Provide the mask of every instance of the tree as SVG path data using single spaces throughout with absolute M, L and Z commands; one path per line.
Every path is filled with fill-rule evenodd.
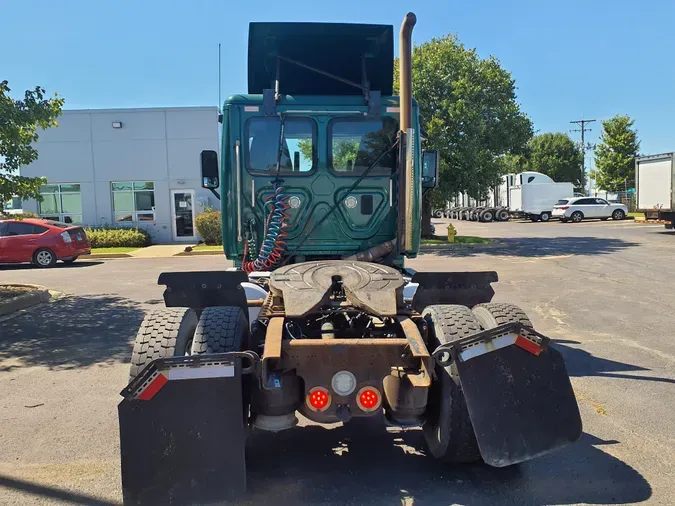
M 586 176 L 583 165 L 583 155 L 580 149 L 570 138 L 566 133 L 545 133 L 533 137 L 528 144 L 528 152 L 525 158 L 524 170 L 538 171 L 547 175 L 557 182 L 571 182 L 580 191 L 584 190 L 586 183 Z
M 22 199 L 34 198 L 41 201 L 39 190 L 41 185 L 46 183 L 46 179 L 39 177 L 32 178 L 20 176 L 18 172 L 21 166 L 30 164 L 38 158 L 38 151 L 31 145 L 38 140 L 38 128 L 45 129 L 57 125 L 56 118 L 60 115 L 64 100 L 56 95 L 52 98 L 45 98 L 45 89 L 39 86 L 32 90 L 26 90 L 23 100 L 14 100 L 9 95 L 10 90 L 7 80 L 0 81 L 0 211 L 3 209 L 3 205 L 15 195 Z
M 441 165 L 439 186 L 428 195 L 423 229 L 428 229 L 428 202 L 438 204 L 451 199 L 456 193 L 465 191 L 474 196 L 485 195 L 490 187 L 498 183 L 507 168 L 502 155 L 522 153 L 533 133 L 532 123 L 521 111 L 516 99 L 514 80 L 493 56 L 483 59 L 473 50 L 466 49 L 454 36 L 449 35 L 414 46 L 412 55 L 413 95 L 419 104 L 422 127 L 427 133 L 423 148 L 440 150 Z M 397 59 L 395 66 L 395 85 L 397 88 L 399 63 Z
M 635 187 L 635 159 L 641 146 L 637 138 L 637 132 L 633 127 L 635 122 L 626 115 L 617 115 L 607 120 L 602 122 L 603 131 L 595 155 L 596 170 L 591 172 L 591 176 L 596 182 L 598 188 L 608 191 L 620 191 Z

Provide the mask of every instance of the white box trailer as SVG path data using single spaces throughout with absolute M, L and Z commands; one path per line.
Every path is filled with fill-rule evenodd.
M 665 228 L 672 229 L 675 218 L 675 196 L 674 192 L 675 182 L 675 153 L 664 153 L 650 156 L 637 157 L 635 170 L 636 180 L 636 203 L 637 211 L 645 213 L 646 219 L 655 219 L 667 221 Z
M 574 193 L 574 187 L 572 183 L 553 183 L 548 183 L 528 184 L 514 187 L 510 189 L 510 204 L 509 208 L 512 214 L 529 218 L 533 221 L 550 221 L 553 206 L 561 199 L 572 197 Z
M 536 172 L 524 172 L 515 176 L 515 186 L 507 185 L 508 191 L 508 206 L 511 213 L 518 216 L 528 218 L 534 221 L 550 221 L 553 206 L 561 199 L 572 197 L 574 193 L 574 187 L 572 183 L 564 182 L 555 182 L 547 175 Z

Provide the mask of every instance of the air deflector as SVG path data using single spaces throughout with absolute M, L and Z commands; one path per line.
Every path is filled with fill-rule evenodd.
M 393 95 L 393 27 L 389 25 L 330 23 L 262 23 L 255 22 L 249 24 L 248 68 L 248 94 L 262 94 L 264 89 L 273 89 L 277 70 L 277 55 L 299 62 L 358 84 L 362 84 L 364 63 L 370 90 L 380 91 L 382 95 Z M 280 93 L 299 95 L 363 95 L 363 91 L 358 88 L 293 64 L 282 61 L 280 67 Z

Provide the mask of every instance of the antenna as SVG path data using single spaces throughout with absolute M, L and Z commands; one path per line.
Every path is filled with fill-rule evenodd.
M 222 105 L 221 100 L 221 43 L 219 43 L 218 46 L 218 110 L 220 114 Z

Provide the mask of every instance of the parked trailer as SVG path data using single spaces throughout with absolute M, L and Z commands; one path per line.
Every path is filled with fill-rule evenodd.
M 465 194 L 460 194 L 454 201 L 462 203 L 445 211 L 445 216 L 454 219 L 489 222 L 494 221 L 506 221 L 512 217 L 531 219 L 533 221 L 550 221 L 553 207 L 559 200 L 574 195 L 573 183 L 555 182 L 547 175 L 532 171 L 527 171 L 517 174 L 508 174 L 503 176 L 501 184 L 493 189 L 484 201 L 474 199 Z
M 453 207 L 448 210 L 446 216 L 451 219 L 477 221 L 483 222 L 502 221 L 508 221 L 510 218 L 510 214 L 507 208 L 501 207 L 484 207 Z
M 636 158 L 636 193 L 637 211 L 644 213 L 646 218 L 666 221 L 665 228 L 672 230 L 675 229 L 675 196 L 673 192 L 675 184 L 675 153 L 664 153 L 655 155 L 640 157 Z
M 559 200 L 574 194 L 574 187 L 572 183 L 560 182 L 555 182 L 549 177 L 541 173 L 525 172 L 519 175 L 519 184 L 509 188 L 509 208 L 512 215 L 530 219 L 534 222 L 539 221 L 547 222 L 551 219 L 553 207 Z

